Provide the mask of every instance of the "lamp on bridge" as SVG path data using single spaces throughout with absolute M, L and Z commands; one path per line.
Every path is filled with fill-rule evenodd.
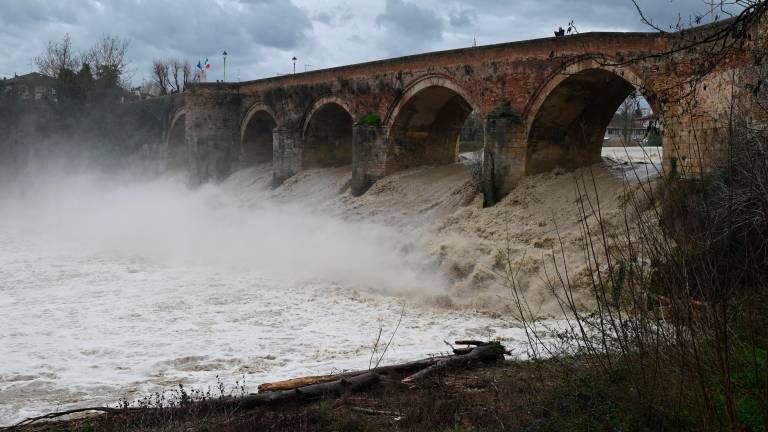
M 222 55 L 223 55 L 224 66 L 223 67 L 223 82 L 226 82 L 226 62 L 228 53 L 225 50 Z
M 298 59 L 294 56 L 292 59 L 293 63 L 293 74 L 297 73 L 296 72 L 296 63 Z

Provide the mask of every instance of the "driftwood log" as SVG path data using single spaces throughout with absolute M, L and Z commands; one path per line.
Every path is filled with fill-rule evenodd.
M 342 378 L 332 381 L 323 382 L 300 387 L 289 390 L 285 390 L 251 394 L 239 399 L 238 407 L 245 409 L 255 406 L 260 405 L 293 401 L 311 400 L 331 396 L 337 397 L 350 392 L 358 392 L 376 384 L 380 381 L 380 375 L 375 372 L 370 372 L 348 378 Z
M 374 369 L 353 371 L 330 375 L 305 377 L 297 378 L 271 383 L 265 383 L 258 386 L 259 393 L 290 390 L 316 384 L 334 381 L 344 378 L 348 379 L 371 372 L 375 372 L 380 375 L 403 374 L 423 369 L 433 365 L 444 358 L 453 357 L 451 356 L 439 356 L 395 365 L 383 366 Z
M 456 341 L 456 345 L 475 345 L 465 348 L 453 348 L 454 355 L 433 357 L 405 363 L 380 367 L 370 370 L 351 371 L 333 375 L 303 377 L 278 382 L 261 384 L 258 388 L 259 394 L 268 392 L 285 391 L 303 388 L 307 386 L 337 381 L 341 379 L 349 379 L 372 372 L 382 375 L 413 373 L 401 381 L 406 384 L 411 384 L 420 379 L 430 376 L 436 372 L 448 369 L 467 367 L 476 362 L 500 360 L 507 351 L 504 346 L 497 342 L 471 341 Z
M 476 362 L 496 361 L 503 358 L 507 350 L 499 343 L 487 343 L 477 342 L 480 344 L 470 349 L 467 353 L 466 349 L 461 349 L 453 350 L 463 353 L 452 356 L 442 358 L 432 365 L 425 368 L 401 380 L 402 384 L 413 384 L 417 381 L 433 375 L 438 372 L 451 369 L 465 368 Z M 456 343 L 461 344 L 462 340 Z

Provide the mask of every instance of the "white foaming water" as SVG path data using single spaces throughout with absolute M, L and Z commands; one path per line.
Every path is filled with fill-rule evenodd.
M 329 373 L 335 368 L 366 368 L 379 326 L 391 333 L 400 316 L 403 299 L 387 295 L 404 292 L 439 292 L 443 283 L 426 258 L 410 250 L 403 235 L 389 228 L 365 223 L 343 222 L 297 206 L 261 204 L 245 207 L 234 193 L 211 185 L 192 192 L 178 180 L 122 181 L 92 174 L 73 177 L 53 176 L 3 186 L 0 195 L 0 424 L 9 424 L 25 417 L 58 409 L 111 403 L 123 397 L 133 399 L 180 383 L 199 388 L 216 385 L 217 375 L 228 385 L 244 376 L 251 391 L 261 382 L 303 375 Z M 525 339 L 522 332 L 507 322 L 462 311 L 434 310 L 410 301 L 385 362 L 413 359 L 446 350 L 442 340 L 467 337 L 488 337 L 489 333 L 508 338 L 510 348 Z

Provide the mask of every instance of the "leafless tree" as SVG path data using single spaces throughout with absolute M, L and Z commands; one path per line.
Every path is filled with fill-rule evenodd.
M 155 59 L 152 66 L 152 80 L 157 86 L 161 95 L 168 94 L 169 84 L 169 74 L 168 67 L 167 63 L 163 60 Z
M 191 78 L 191 66 L 189 62 L 174 58 L 169 59 L 155 59 L 152 68 L 152 82 L 156 84 L 161 94 L 166 94 L 179 93 L 184 91 L 188 82 Z
M 83 54 L 83 62 L 87 62 L 93 70 L 99 73 L 99 71 L 108 70 L 116 74 L 119 78 L 122 85 L 131 80 L 128 69 L 130 62 L 127 57 L 127 53 L 130 46 L 130 41 L 117 36 L 107 35 L 103 35 L 87 52 Z
M 75 70 L 79 65 L 81 59 L 79 55 L 74 52 L 69 34 L 67 34 L 60 42 L 49 41 L 47 48 L 40 56 L 35 58 L 34 61 L 40 73 L 52 77 L 57 77 L 63 69 Z
M 180 85 L 179 76 L 182 71 L 183 67 L 182 63 L 178 58 L 169 60 L 170 75 L 173 81 L 172 86 L 172 91 L 177 93 L 183 90 L 183 81 Z
M 623 142 L 630 146 L 635 138 L 633 135 L 633 131 L 639 118 L 641 118 L 642 114 L 640 106 L 639 95 L 634 92 L 623 101 L 616 115 L 620 121 L 621 130 Z
M 192 78 L 192 67 L 188 60 L 184 62 L 182 67 L 183 81 L 184 87 L 185 87 L 182 91 L 186 88 L 186 84 L 190 82 Z

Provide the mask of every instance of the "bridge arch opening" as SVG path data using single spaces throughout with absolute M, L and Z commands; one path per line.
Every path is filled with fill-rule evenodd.
M 186 114 L 183 113 L 178 115 L 173 119 L 168 136 L 167 149 L 167 170 L 176 171 L 185 169 L 187 164 L 186 139 Z
M 589 68 L 570 74 L 550 90 L 539 107 L 529 127 L 525 172 L 529 175 L 550 171 L 557 168 L 570 170 L 600 162 L 604 153 L 618 157 L 642 158 L 661 159 L 660 154 L 661 139 L 655 127 L 655 118 L 650 104 L 638 91 L 636 85 L 613 71 L 596 68 Z
M 443 165 L 455 163 L 458 159 L 460 137 L 465 136 L 482 141 L 482 138 L 466 130 L 465 125 L 473 110 L 472 105 L 456 90 L 440 84 L 426 86 L 414 92 L 411 97 L 404 101 L 394 113 L 389 130 L 389 146 L 387 168 L 389 173 L 421 165 Z
M 334 167 L 352 164 L 353 144 L 353 118 L 347 109 L 335 102 L 330 102 L 324 104 L 310 114 L 304 133 L 304 148 L 302 154 L 302 168 Z
M 265 110 L 258 110 L 246 119 L 246 123 L 243 130 L 241 140 L 241 159 L 244 165 L 251 165 L 272 162 L 273 158 L 273 132 L 277 124 L 273 116 Z

